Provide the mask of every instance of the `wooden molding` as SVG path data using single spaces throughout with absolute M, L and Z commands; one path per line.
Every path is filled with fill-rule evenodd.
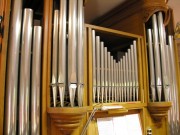
M 51 129 L 50 134 L 53 135 L 59 132 L 64 135 L 68 135 L 72 134 L 73 131 L 79 127 L 87 111 L 87 109 L 86 107 L 72 108 L 55 108 L 49 107 L 47 110 L 48 115 L 50 119 L 50 123 Z
M 161 124 L 162 119 L 166 117 L 168 114 L 169 109 L 171 108 L 172 104 L 171 102 L 152 102 L 147 104 L 149 105 L 147 106 L 151 116 L 154 120 L 154 121 L 159 123 L 160 122 Z
M 149 19 L 155 12 L 160 11 L 164 12 L 165 16 L 165 18 L 169 18 L 167 16 L 168 7 L 165 0 L 131 0 L 132 1 L 128 1 L 125 3 L 110 11 L 110 12 L 99 18 L 94 21 L 93 24 L 102 26 L 106 27 L 110 27 L 118 23 L 122 20 L 131 16 L 134 14 L 138 13 L 141 17 L 141 18 L 145 24 Z

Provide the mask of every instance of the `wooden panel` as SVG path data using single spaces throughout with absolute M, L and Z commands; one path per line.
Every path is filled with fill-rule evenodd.
M 0 10 L 5 9 L 4 14 L 4 19 L 3 17 L 4 22 L 4 24 L 3 22 L 4 28 L 3 39 L 1 40 L 2 42 L 2 49 L 0 53 L 0 92 L 1 90 L 0 99 L 0 134 L 3 134 L 3 128 L 4 112 L 4 108 L 5 92 L 5 82 L 6 66 L 6 60 L 7 54 L 8 40 L 9 24 L 10 14 L 10 10 L 11 0 L 2 0 L 0 1 L 5 3 L 4 4 L 5 7 Z
M 47 108 L 50 103 L 47 101 L 50 101 L 48 96 L 47 93 L 49 91 L 49 87 L 50 81 L 49 82 L 50 67 L 50 63 L 49 63 L 51 56 L 50 58 L 51 47 L 50 49 L 51 43 L 51 38 L 52 18 L 52 7 L 53 1 L 51 0 L 44 0 L 44 7 L 43 24 L 43 35 L 44 33 L 43 40 L 43 49 L 42 66 L 42 102 L 41 120 L 42 128 L 41 126 L 41 131 L 42 135 L 47 135 Z
M 165 18 L 168 18 L 167 11 L 168 8 L 164 0 L 130 0 L 132 1 L 128 1 L 122 5 L 119 6 L 103 16 L 97 19 L 93 24 L 105 27 L 107 27 L 115 29 L 132 33 L 137 34 L 144 36 L 145 34 L 144 35 L 143 23 L 148 21 L 151 15 L 158 11 L 163 11 L 165 14 Z

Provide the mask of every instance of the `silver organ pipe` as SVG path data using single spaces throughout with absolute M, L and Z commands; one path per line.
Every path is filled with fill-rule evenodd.
M 109 51 L 108 54 L 108 96 L 109 98 L 108 99 L 110 103 L 111 97 L 110 99 L 111 95 L 111 90 L 112 89 L 111 85 L 112 87 L 111 83 L 112 85 L 111 80 L 111 55 Z
M 148 44 L 149 58 L 150 72 L 150 85 L 152 96 L 152 100 L 153 102 L 156 101 L 156 97 L 155 86 L 155 73 L 154 69 L 155 71 L 154 66 L 154 58 L 153 51 L 153 47 L 152 43 L 153 45 L 152 40 L 152 33 L 151 29 L 148 29 L 147 35 L 148 37 Z
M 132 71 L 131 67 L 132 69 L 131 60 L 131 51 L 132 50 L 128 49 L 128 71 L 129 75 L 128 73 L 129 79 L 129 101 L 132 101 Z
M 134 53 L 135 67 L 135 84 L 136 92 L 135 90 L 136 96 L 136 101 L 138 101 L 139 97 L 138 98 L 139 92 L 139 82 L 138 73 L 138 69 L 137 56 L 137 46 L 136 41 L 133 41 Z
M 111 100 L 114 101 L 114 67 L 113 56 L 111 56 Z
M 100 80 L 100 37 L 98 36 L 96 36 L 96 60 L 97 58 L 96 65 L 97 65 L 96 69 L 97 83 L 97 101 L 99 104 L 100 92 L 100 83 L 101 85 Z
M 83 17 L 84 15 L 83 10 L 84 12 L 83 7 L 83 0 L 78 0 L 78 11 L 77 9 L 78 13 L 77 12 L 78 16 L 78 20 L 77 18 L 78 22 L 78 77 L 77 75 L 78 81 L 78 106 L 82 107 L 83 105 L 83 101 L 84 85 L 84 50 L 83 52 L 84 48 L 84 39 L 83 41 L 84 33 L 84 17 Z
M 59 34 L 58 51 L 59 52 L 58 59 L 58 75 L 57 73 L 58 79 L 58 84 L 60 99 L 60 103 L 61 107 L 64 107 L 64 101 L 65 89 L 67 85 L 66 84 L 66 59 L 67 61 L 66 54 L 66 37 L 67 33 L 66 35 L 67 28 L 66 24 L 67 20 L 67 10 L 66 12 L 67 8 L 66 9 L 67 5 L 67 4 L 66 0 L 61 0 L 60 3 L 60 7 L 59 24 Z
M 126 73 L 125 71 L 126 81 L 126 92 L 127 96 L 126 101 L 129 101 L 129 81 L 128 68 L 129 68 L 128 65 L 128 54 L 126 51 L 125 56 L 125 65 Z
M 126 67 L 125 56 L 123 56 L 123 61 L 122 59 L 123 63 L 123 93 L 124 97 L 123 98 L 123 102 L 124 102 L 128 101 L 126 100 L 127 98 L 126 87 L 127 89 L 126 80 Z
M 166 42 L 165 39 L 164 28 L 165 30 L 163 22 L 163 17 L 162 12 L 158 12 L 158 23 L 159 35 L 160 49 L 161 59 L 162 75 L 163 89 L 165 97 L 168 97 L 166 96 L 170 93 L 168 93 L 169 81 L 167 75 L 167 70 L 166 66 L 167 68 L 166 63 L 167 65 L 166 61 L 165 46 L 166 45 L 165 42 Z
M 104 77 L 105 81 L 104 79 L 105 83 L 105 88 L 104 86 L 105 90 L 105 102 L 107 103 L 108 98 L 107 100 L 108 90 L 108 54 L 107 47 L 105 47 L 104 50 L 105 63 L 104 64 Z
M 172 111 L 173 109 L 173 114 L 174 118 L 173 119 L 174 127 L 172 128 L 175 128 L 171 130 L 174 132 L 176 133 L 174 134 L 179 134 L 180 130 L 179 123 L 179 106 L 178 102 L 179 104 L 178 100 L 179 102 L 178 95 L 177 81 L 176 74 L 175 62 L 174 49 L 174 45 L 173 36 L 169 36 L 168 39 L 169 39 L 170 59 L 171 70 L 172 78 L 172 93 L 171 91 L 173 106 Z
M 29 101 L 30 89 L 30 72 L 31 54 L 31 50 L 32 32 L 33 12 L 33 10 L 31 9 L 25 9 L 24 12 L 23 27 L 22 31 L 22 35 L 21 54 L 21 59 L 20 76 L 20 80 L 19 99 L 19 135 L 27 135 L 29 132 L 29 113 L 30 105 Z
M 77 12 L 77 0 L 70 0 L 69 3 L 69 10 L 68 29 L 68 85 L 69 89 L 70 103 L 72 108 L 74 105 L 75 96 L 77 87 L 77 61 L 76 57 L 77 49 L 77 30 L 76 32 L 77 24 L 77 16 L 76 18 Z
M 101 54 L 100 61 L 100 74 L 101 86 L 100 84 L 101 88 L 101 93 L 100 91 L 101 95 L 101 102 L 103 102 L 104 94 L 104 42 L 100 42 L 100 56 Z
M 12 134 L 16 134 L 16 130 L 17 112 L 17 102 L 18 84 L 18 77 L 19 59 L 20 40 L 21 32 L 22 13 L 22 0 L 14 0 L 12 4 L 11 17 L 9 41 L 8 53 L 7 60 L 7 71 L 6 88 L 6 92 L 5 111 L 5 117 L 4 121 L 5 123 L 4 130 L 4 134 L 7 135 Z
M 153 33 L 154 49 L 154 55 L 155 65 L 156 81 L 156 87 L 158 96 L 158 100 L 161 101 L 162 85 L 161 72 L 160 57 L 160 49 L 159 44 L 158 33 L 157 18 L 155 13 L 152 17 Z
M 133 97 L 133 101 L 135 101 L 135 97 L 136 93 L 135 94 L 136 90 L 135 84 L 136 86 L 135 81 L 135 66 L 134 55 L 134 51 L 133 47 L 134 49 L 133 45 L 130 46 L 131 50 L 131 54 L 132 64 L 132 87 Z
M 120 60 L 120 83 L 121 81 L 120 90 L 120 102 L 123 102 L 123 68 L 122 57 Z
M 58 65 L 57 67 L 58 61 L 57 57 L 58 59 L 58 28 L 59 14 L 59 10 L 55 10 L 54 13 L 54 20 L 53 35 L 53 44 L 52 59 L 53 57 L 52 66 L 52 81 L 51 86 L 52 86 L 53 102 L 53 106 L 56 107 L 57 93 L 57 84 L 56 86 L 57 80 L 57 71 Z
M 31 99 L 31 135 L 40 135 L 40 93 L 41 91 L 40 92 L 41 85 L 40 87 L 41 81 L 40 83 L 41 75 L 41 53 L 42 31 L 42 27 L 40 26 L 34 26 L 33 43 L 33 49 L 32 66 L 32 82 Z
M 93 101 L 95 104 L 96 92 L 96 88 L 97 90 L 96 83 L 96 75 L 97 77 L 96 72 L 97 68 L 95 67 L 97 67 L 96 62 L 96 41 L 95 34 L 95 30 L 92 30 L 92 41 L 93 55 Z

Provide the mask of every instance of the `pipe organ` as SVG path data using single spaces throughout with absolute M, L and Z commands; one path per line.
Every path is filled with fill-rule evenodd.
M 165 27 L 163 23 L 164 21 L 162 11 L 152 15 L 152 29 L 148 29 L 147 32 L 148 46 L 149 56 L 150 76 L 150 91 L 151 95 L 150 98 L 152 102 L 171 101 L 173 105 L 172 106 L 171 111 L 170 109 L 168 119 L 170 130 L 170 134 L 174 135 L 179 134 L 179 107 L 178 100 L 179 102 L 177 91 L 177 85 L 175 69 L 174 49 L 171 49 L 174 47 L 173 36 L 169 35 L 170 36 L 166 36 L 166 34 Z
M 0 134 L 9 135 L 52 135 L 57 134 L 61 135 L 98 134 L 97 118 L 124 116 L 134 114 L 138 114 L 139 120 L 143 134 L 148 134 L 159 135 L 160 132 L 164 135 L 176 135 L 180 134 L 179 91 L 180 87 L 177 64 L 177 47 L 173 34 L 169 30 L 171 18 L 169 15 L 171 11 L 167 8 L 167 4 L 162 0 L 132 0 L 124 4 L 110 13 L 105 17 L 93 23 L 97 25 L 85 24 L 85 19 L 84 7 L 89 3 L 85 0 L 45 0 L 42 2 L 39 0 L 33 0 L 32 3 L 39 3 L 32 6 L 28 0 L 7 0 L 5 5 L 8 6 L 6 16 L 2 19 L 6 27 L 4 28 L 5 34 L 0 36 L 2 43 L 2 51 L 0 48 L 0 83 L 0 89 L 2 89 L 2 96 L 0 95 L 0 112 Z M 36 24 L 37 17 L 40 23 Z M 0 35 L 1 33 L 1 25 L 0 23 Z

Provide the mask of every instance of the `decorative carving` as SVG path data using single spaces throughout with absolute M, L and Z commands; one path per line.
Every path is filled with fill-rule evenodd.
M 80 126 L 81 122 L 85 115 L 87 111 L 87 108 L 82 107 L 80 108 L 48 108 L 48 112 L 47 110 L 51 123 L 51 129 L 50 134 L 53 135 L 53 134 L 58 132 L 58 130 L 61 134 L 65 135 L 69 135 L 76 129 Z M 53 131 L 54 128 L 57 131 Z
M 163 11 L 165 14 L 165 19 L 167 15 L 167 9 L 163 7 L 159 6 L 158 7 L 156 6 L 152 7 L 146 8 L 144 10 L 143 21 L 146 22 L 147 22 L 154 13 L 159 11 Z
M 154 120 L 156 122 L 160 122 L 161 124 L 162 119 L 168 115 L 168 110 L 171 108 L 172 104 L 171 102 L 150 102 L 152 103 L 148 103 L 148 109 L 150 113 L 150 114 Z

